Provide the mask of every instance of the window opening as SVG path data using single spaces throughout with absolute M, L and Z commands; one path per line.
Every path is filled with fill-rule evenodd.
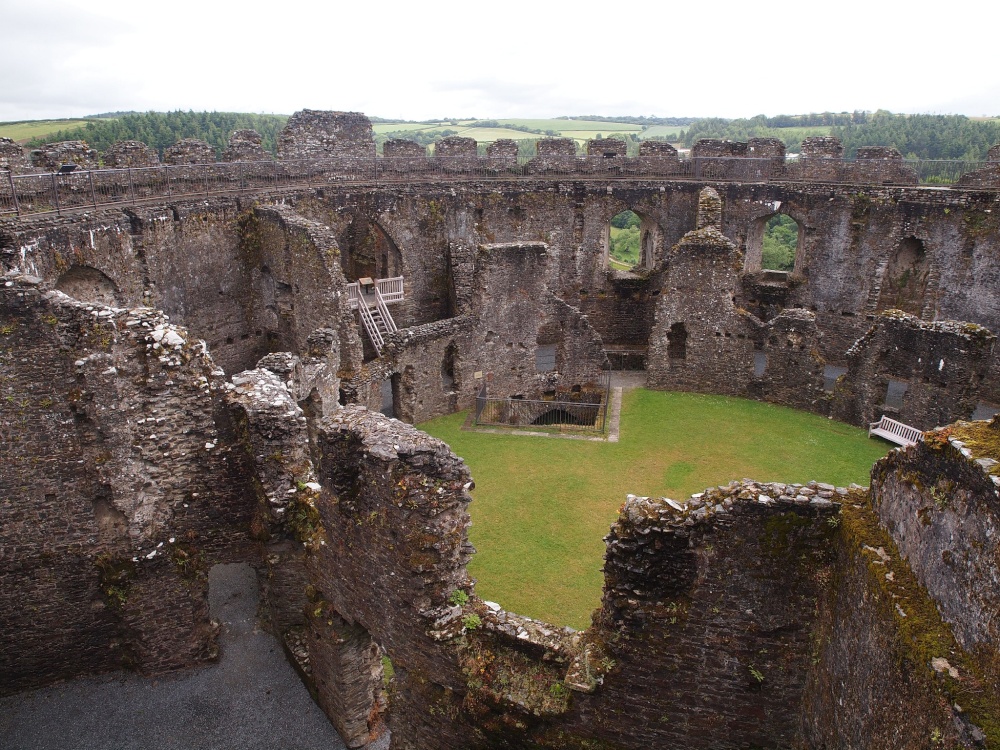
M 684 322 L 678 322 L 671 325 L 668 335 L 668 357 L 671 359 L 686 359 L 686 342 L 688 335 Z
M 538 344 L 536 350 L 535 358 L 536 372 L 553 372 L 556 368 L 556 344 Z
M 885 406 L 895 409 L 902 409 L 903 405 L 903 398 L 908 388 L 908 383 L 896 380 L 889 380 L 885 400 Z
M 824 368 L 824 391 L 831 394 L 835 388 L 837 379 L 841 376 L 847 373 L 847 368 L 833 365 L 826 365 Z
M 380 385 L 381 405 L 380 412 L 384 415 L 391 418 L 395 417 L 393 393 L 393 387 L 391 379 L 387 379 L 382 381 Z
M 642 255 L 641 218 L 631 210 L 626 210 L 613 217 L 610 221 L 608 243 L 608 261 L 609 267 L 615 270 L 631 270 L 641 263 Z M 648 245 L 651 241 L 647 229 L 645 241 Z
M 767 353 L 760 351 L 754 351 L 754 376 L 759 378 L 763 376 L 765 373 L 767 365 Z
M 984 402 L 978 402 L 971 418 L 973 420 L 988 420 L 993 418 L 998 413 L 1000 413 L 1000 408 Z
M 793 271 L 801 232 L 800 226 L 794 219 L 787 215 L 778 213 L 774 215 L 766 222 L 763 233 L 761 253 L 761 270 L 781 271 L 787 273 Z

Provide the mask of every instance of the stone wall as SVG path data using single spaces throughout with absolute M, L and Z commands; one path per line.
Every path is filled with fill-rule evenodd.
M 856 503 L 844 508 L 841 521 L 842 529 L 832 567 L 836 586 L 817 601 L 818 627 L 813 636 L 813 656 L 804 697 L 801 728 L 803 747 L 878 748 L 981 748 L 987 736 L 981 727 L 994 724 L 996 705 L 992 694 L 985 701 L 963 690 L 960 680 L 974 691 L 980 688 L 973 685 L 947 628 L 941 625 L 933 606 L 867 505 Z M 957 681 L 949 672 L 960 664 L 963 672 Z
M 230 136 L 227 147 L 222 156 L 222 162 L 255 162 L 272 160 L 273 156 L 263 148 L 261 135 L 252 129 L 235 130 Z
M 33 166 L 43 171 L 58 171 L 64 164 L 72 164 L 83 169 L 95 169 L 98 165 L 98 154 L 96 150 L 91 148 L 83 141 L 67 141 L 56 143 L 51 143 L 30 152 L 29 156 Z
M 214 631 L 207 620 L 207 567 L 246 556 L 249 510 L 244 503 L 245 462 L 220 411 L 221 373 L 200 343 L 151 308 L 126 309 L 77 302 L 58 292 L 42 292 L 36 278 L 7 276 L 0 291 L 0 358 L 5 404 L 0 416 L 0 488 L 3 542 L 0 557 L 0 692 L 10 692 L 78 674 L 127 667 L 153 674 L 196 664 L 214 656 Z
M 160 162 L 158 155 L 150 146 L 138 141 L 119 141 L 109 146 L 102 157 L 104 167 L 115 168 L 150 167 L 159 166 Z
M 26 172 L 31 170 L 31 165 L 26 156 L 23 149 L 16 142 L 9 138 L 4 137 L 0 137 L 0 170 L 7 170 L 15 174 Z
M 210 164 L 216 162 L 216 154 L 214 148 L 204 141 L 194 138 L 186 138 L 165 149 L 163 160 L 165 164 L 174 165 L 185 165 Z
M 721 370 L 713 377 L 734 394 L 765 398 L 752 360 L 768 347 L 767 329 L 784 309 L 800 309 L 813 313 L 816 328 L 805 351 L 832 365 L 847 367 L 849 349 L 866 334 L 879 311 L 901 306 L 928 321 L 953 318 L 1000 330 L 999 266 L 993 262 L 999 236 L 991 199 L 986 193 L 881 187 L 868 190 L 802 185 L 719 185 L 716 228 L 731 245 L 727 260 L 709 272 L 711 254 L 693 255 L 672 249 L 696 224 L 698 184 L 626 181 L 607 184 L 538 181 L 498 184 L 459 183 L 368 189 L 326 187 L 283 197 L 286 206 L 331 230 L 345 272 L 401 273 L 405 278 L 406 301 L 393 309 L 400 326 L 417 326 L 468 312 L 474 299 L 477 248 L 481 245 L 533 242 L 545 243 L 544 284 L 550 292 L 585 315 L 607 347 L 644 351 L 656 337 L 652 383 L 665 388 L 671 364 L 662 329 L 652 337 L 657 309 L 672 311 L 670 324 L 704 317 L 710 337 L 728 332 L 734 341 L 715 343 L 738 352 L 738 379 L 731 383 Z M 88 266 L 107 276 L 122 300 L 135 305 L 147 299 L 209 340 L 218 362 L 231 373 L 251 366 L 267 351 L 291 346 L 265 340 L 276 327 L 259 325 L 252 270 L 241 247 L 243 201 L 217 200 L 174 204 L 170 209 L 133 209 L 74 219 L 47 219 L 0 228 L 0 260 L 6 269 L 27 270 L 54 285 L 71 266 Z M 778 211 L 798 220 L 803 234 L 793 272 L 769 275 L 758 271 L 763 224 Z M 623 209 L 635 210 L 642 219 L 643 265 L 634 272 L 610 271 L 606 265 L 608 221 Z M 933 425 L 968 416 L 978 401 L 1000 404 L 1000 380 L 984 375 L 934 419 Z M 814 383 L 791 379 L 767 384 L 779 401 L 795 404 L 816 403 Z M 328 294 L 319 275 L 294 281 L 314 300 Z M 836 412 L 857 424 L 864 422 L 861 407 Z M 987 373 L 1000 371 L 998 353 L 989 354 Z M 831 401 L 819 399 L 814 409 L 829 414 Z M 690 382 L 701 381 L 703 373 L 691 371 Z M 472 360 L 485 342 L 474 344 Z M 874 393 L 885 384 L 865 385 Z
M 983 384 L 996 336 L 979 326 L 948 321 L 924 322 L 899 311 L 888 311 L 877 318 L 868 332 L 856 342 L 848 352 L 848 371 L 834 399 L 833 412 L 840 420 L 856 423 L 875 422 L 883 415 L 926 429 L 952 421 L 956 416 L 967 417 L 971 415 L 983 390 Z
M 1000 527 L 1000 478 L 994 474 L 1000 453 L 997 449 L 1000 430 L 995 422 L 964 422 L 926 434 L 925 442 L 902 451 L 893 452 L 873 470 L 873 495 L 877 513 L 922 586 L 928 591 L 963 649 L 978 655 L 993 669 L 994 687 L 1000 687 L 1000 624 L 997 620 L 1000 586 L 1000 559 L 996 557 Z
M 360 113 L 301 110 L 291 116 L 278 138 L 278 159 L 309 159 L 335 157 L 375 157 L 375 144 L 369 119 Z

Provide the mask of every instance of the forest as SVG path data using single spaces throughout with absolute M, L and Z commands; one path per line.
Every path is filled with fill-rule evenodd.
M 153 112 L 124 114 L 113 119 L 95 119 L 80 127 L 60 131 L 28 142 L 27 147 L 36 148 L 47 143 L 69 140 L 83 140 L 101 153 L 116 141 L 137 140 L 151 146 L 162 156 L 165 148 L 184 138 L 197 138 L 205 141 L 215 148 L 217 157 L 226 149 L 231 132 L 240 129 L 252 129 L 261 134 L 263 147 L 272 153 L 276 151 L 277 135 L 286 124 L 288 117 L 275 115 L 259 115 L 243 113 L 175 111 L 163 113 Z
M 874 113 L 863 112 L 767 118 L 762 115 L 747 119 L 707 118 L 696 120 L 678 138 L 685 147 L 691 147 L 698 139 L 713 138 L 745 141 L 754 137 L 778 137 L 784 142 L 789 153 L 799 152 L 803 138 L 813 135 L 833 135 L 844 143 L 846 157 L 851 158 L 859 146 L 886 146 L 895 148 L 907 159 L 985 160 L 989 148 L 1000 142 L 1000 119 L 976 120 L 963 115 L 902 115 L 880 110 Z

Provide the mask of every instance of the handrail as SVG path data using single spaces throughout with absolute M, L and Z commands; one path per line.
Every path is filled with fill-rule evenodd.
M 374 289 L 375 305 L 385 324 L 388 333 L 396 332 L 398 329 L 391 315 L 379 290 L 377 284 Z
M 403 285 L 404 277 L 400 276 L 376 280 L 376 288 L 380 293 L 386 304 L 403 300 L 404 296 L 404 292 Z
M 362 297 L 361 295 L 359 282 L 351 282 L 346 285 L 349 299 L 349 305 L 352 310 L 357 308 Z
M 264 192 L 298 187 L 350 183 L 378 184 L 407 183 L 416 180 L 479 180 L 542 179 L 565 176 L 581 180 L 648 179 L 715 181 L 788 182 L 949 187 L 953 185 L 1000 190 L 1000 162 L 936 160 L 797 158 L 639 156 L 610 158 L 568 155 L 544 155 L 540 157 L 502 160 L 485 157 L 348 157 L 323 159 L 172 165 L 140 168 L 80 170 L 64 174 L 46 173 L 0 175 L 0 215 L 19 218 L 32 215 L 69 213 L 185 198 Z
M 366 304 L 362 304 L 357 307 L 364 325 L 378 354 L 381 355 L 384 344 L 384 340 L 379 331 L 370 310 Z

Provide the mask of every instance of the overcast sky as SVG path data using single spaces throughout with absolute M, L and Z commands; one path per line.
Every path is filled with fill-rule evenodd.
M 548 0 L 385 2 L 331 0 L 227 3 L 187 0 L 154 3 L 137 0 L 0 0 L 0 121 L 70 117 L 120 110 L 207 110 L 289 114 L 303 108 L 342 110 L 394 118 L 558 116 L 576 114 L 740 117 L 767 114 L 888 109 L 892 111 L 1000 115 L 1000 70 L 992 37 L 1000 19 L 1000 4 L 957 0 L 935 4 L 848 0 L 769 2 L 635 0 L 631 2 L 553 3 Z

